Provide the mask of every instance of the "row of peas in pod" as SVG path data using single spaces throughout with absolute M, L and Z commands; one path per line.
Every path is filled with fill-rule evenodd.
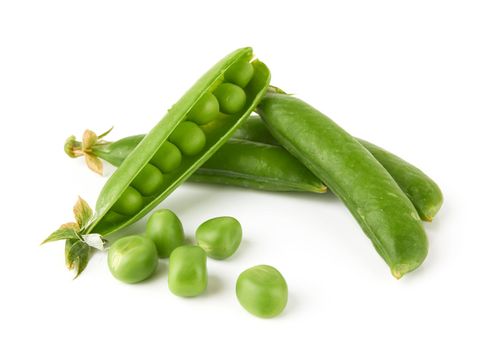
M 166 182 L 166 175 L 179 170 L 184 157 L 193 157 L 200 153 L 206 145 L 206 135 L 203 128 L 216 119 L 239 113 L 244 108 L 247 98 L 244 88 L 248 85 L 254 74 L 254 67 L 250 62 L 241 61 L 231 66 L 225 73 L 223 81 L 210 92 L 206 92 L 191 109 L 186 120 L 181 122 L 156 152 L 150 160 L 137 175 L 114 204 L 107 216 L 108 221 L 119 220 L 121 216 L 133 216 L 142 209 L 145 203 L 144 197 L 153 196 L 162 190 Z
M 208 282 L 207 263 L 207 256 L 220 260 L 228 258 L 236 252 L 242 240 L 242 228 L 239 222 L 233 217 L 219 217 L 208 220 L 198 227 L 195 234 L 196 245 L 187 245 L 182 224 L 178 217 L 171 210 L 163 209 L 152 214 L 147 222 L 145 235 L 133 235 L 122 238 L 112 244 L 108 253 L 108 266 L 113 276 L 126 283 L 136 283 L 147 279 L 155 272 L 159 258 L 169 258 L 168 287 L 173 294 L 183 297 L 192 297 L 200 295 L 206 290 Z M 259 265 L 246 270 L 239 275 L 236 285 L 236 295 L 241 305 L 248 311 L 257 316 L 266 318 L 273 317 L 281 313 L 286 306 L 288 295 L 286 282 L 281 274 L 273 267 L 266 265 Z

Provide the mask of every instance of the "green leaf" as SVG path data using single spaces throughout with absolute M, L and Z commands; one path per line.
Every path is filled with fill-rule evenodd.
M 75 270 L 75 278 L 77 278 L 86 267 L 88 263 L 89 259 L 90 252 L 90 248 L 87 244 L 79 240 L 72 243 L 67 253 L 67 244 L 66 247 L 66 264 L 70 270 Z
M 75 205 L 73 209 L 73 211 L 76 221 L 80 228 L 84 228 L 85 226 L 90 220 L 93 215 L 93 211 L 86 201 L 80 197 L 78 197 L 78 200 Z
M 71 248 L 73 244 L 77 242 L 77 240 L 71 239 L 67 239 L 65 243 L 65 260 L 66 266 L 68 269 L 72 269 L 72 263 L 69 259 L 69 253 Z
M 44 243 L 50 242 L 67 239 L 78 239 L 77 229 L 76 231 L 73 227 L 67 227 L 63 224 L 61 227 L 46 238 L 41 244 L 46 244 Z

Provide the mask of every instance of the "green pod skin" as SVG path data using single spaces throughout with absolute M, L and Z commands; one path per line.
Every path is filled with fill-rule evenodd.
M 243 140 L 232 139 L 217 151 L 189 180 L 195 182 L 204 182 L 231 185 L 262 190 L 277 191 L 302 191 L 318 193 L 326 192 L 326 186 L 295 158 L 280 146 L 270 145 Z
M 94 215 L 81 234 L 97 233 L 104 237 L 137 221 L 157 205 L 192 174 L 228 140 L 256 106 L 269 86 L 270 74 L 266 66 L 258 60 L 252 61 L 252 49 L 244 48 L 236 51 L 227 56 L 215 65 L 175 104 L 170 108 L 166 116 L 153 128 L 123 161 L 104 186 L 98 198 Z M 178 168 L 171 172 L 164 175 L 164 183 L 155 195 L 142 197 L 143 205 L 139 211 L 127 216 L 120 222 L 107 220 L 106 214 L 120 198 L 143 169 L 149 164 L 165 142 L 174 135 L 175 142 L 180 143 L 180 150 L 189 156 L 183 158 Z M 233 114 L 221 116 L 201 128 L 191 121 L 186 121 L 192 108 L 207 94 L 212 93 L 223 81 L 224 73 L 233 65 L 240 62 L 250 62 L 254 69 L 254 74 L 248 85 L 242 90 L 246 98 L 243 109 Z M 201 134 L 205 136 L 205 143 L 201 142 L 204 147 L 198 147 L 198 137 L 181 132 L 177 134 L 178 128 L 183 129 L 185 125 L 194 125 Z M 187 143 L 193 139 L 195 144 Z
M 240 245 L 242 238 L 242 228 L 238 220 L 232 217 L 218 217 L 206 221 L 198 227 L 195 234 L 197 243 L 206 253 L 211 258 L 220 260 L 225 259 L 233 255 Z
M 259 265 L 248 269 L 241 273 L 238 278 L 236 284 L 236 292 L 237 298 L 240 303 L 247 311 L 256 316 L 263 318 L 271 318 L 280 314 L 284 309 L 287 303 L 288 297 L 288 289 L 287 284 L 284 278 L 278 270 L 271 266 L 265 265 Z
M 374 158 L 372 154 L 350 135 L 325 115 L 299 99 L 285 94 L 271 93 L 265 96 L 259 105 L 258 112 L 266 123 L 273 136 L 291 153 L 318 177 L 343 201 L 372 242 L 378 252 L 389 266 L 393 275 L 398 278 L 420 266 L 428 253 L 428 241 L 420 218 L 414 206 L 383 166 Z
M 185 243 L 185 239 L 183 227 L 178 217 L 171 210 L 165 209 L 161 209 L 152 214 L 148 220 L 146 226 L 145 236 L 151 239 L 155 244 L 160 258 L 165 258 L 169 257 L 172 251 Z
M 182 246 L 177 248 L 171 253 L 169 262 L 168 285 L 171 292 L 177 296 L 186 297 L 193 297 L 202 294 L 205 290 L 207 286 L 207 281 L 206 254 L 204 250 L 197 246 Z
M 419 169 L 411 164 L 405 161 L 399 157 L 375 145 L 363 140 L 359 140 L 363 146 L 369 150 L 373 156 L 377 159 L 396 181 L 399 186 L 408 197 L 416 208 L 422 220 L 430 222 L 439 211 L 443 203 L 443 195 L 438 185 L 429 177 Z
M 145 280 L 153 274 L 158 264 L 158 257 L 156 248 L 153 242 L 148 238 L 136 234 L 131 236 L 123 237 L 112 244 L 108 253 L 108 267 L 114 277 L 126 283 L 136 283 Z

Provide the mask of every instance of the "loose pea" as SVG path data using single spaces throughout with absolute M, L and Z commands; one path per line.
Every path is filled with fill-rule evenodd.
M 127 187 L 121 195 L 119 199 L 115 203 L 112 208 L 112 210 L 118 213 L 126 216 L 130 216 L 135 214 L 142 208 L 143 204 L 143 199 L 140 193 L 136 189 L 132 187 Z
M 156 268 L 158 263 L 158 257 L 156 248 L 152 240 L 146 237 L 136 235 L 121 238 L 113 243 L 108 252 L 108 266 L 113 276 L 122 281 L 128 283 L 135 283 L 144 280 L 152 275 Z
M 148 220 L 146 226 L 146 231 L 145 235 L 154 241 L 160 258 L 164 258 L 169 257 L 172 251 L 176 248 L 184 244 L 185 237 L 182 224 L 178 217 L 170 210 L 166 209 L 161 209 L 152 214 Z
M 203 249 L 197 246 L 180 246 L 173 251 L 170 256 L 168 280 L 168 284 L 170 291 L 176 295 L 184 297 L 190 297 L 199 295 L 206 289 L 207 285 L 206 252 Z
M 219 112 L 219 105 L 218 101 L 215 96 L 211 93 L 206 93 L 193 107 L 189 114 L 189 120 L 190 120 L 200 125 L 206 124 L 210 122 L 218 116 Z
M 206 142 L 206 138 L 204 133 L 197 124 L 189 121 L 186 121 L 179 124 L 170 136 L 170 141 L 174 144 L 186 155 L 191 156 L 198 154 L 204 147 Z
M 173 144 L 167 141 L 165 141 L 163 145 L 159 148 L 153 157 L 150 162 L 157 167 L 164 173 L 170 172 L 178 168 L 181 164 L 182 156 L 180 150 Z
M 264 318 L 270 318 L 276 316 L 282 312 L 287 304 L 288 292 L 286 281 L 278 270 L 271 266 L 265 265 L 260 265 L 248 269 L 241 273 L 236 282 L 236 295 L 241 305 L 249 312 L 256 316 Z
M 196 239 L 199 246 L 204 249 L 208 256 L 215 259 L 224 259 L 232 255 L 239 247 L 242 237 L 242 229 L 240 224 L 234 217 L 218 217 L 209 220 L 201 224 L 196 231 Z
M 132 182 L 132 186 L 140 192 L 143 196 L 149 196 L 154 194 L 159 191 L 164 183 L 164 179 L 163 175 L 160 170 L 156 167 L 150 164 L 146 164 L 144 168 L 137 175 Z
M 220 109 L 223 113 L 232 114 L 239 112 L 244 106 L 246 102 L 246 97 L 245 93 L 242 88 L 236 85 L 229 83 L 224 83 L 215 88 L 214 94 L 217 98 L 220 106 Z
M 254 68 L 250 62 L 245 61 L 241 61 L 236 63 L 229 68 L 225 74 L 225 80 L 229 82 L 233 83 L 243 88 L 248 84 L 252 77 L 254 73 Z

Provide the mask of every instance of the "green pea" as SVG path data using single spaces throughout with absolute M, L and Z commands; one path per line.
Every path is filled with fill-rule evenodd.
M 124 216 L 129 216 L 133 215 L 139 211 L 143 206 L 143 198 L 139 192 L 133 187 L 127 187 L 124 191 L 119 198 L 113 205 L 112 210 L 119 214 L 126 215 Z
M 279 271 L 272 266 L 264 265 L 259 265 L 248 269 L 241 273 L 236 282 L 236 295 L 241 305 L 249 312 L 256 316 L 264 318 L 270 318 L 276 316 L 282 312 L 287 304 L 288 294 L 288 288 L 285 280 Z
M 171 253 L 170 258 L 168 280 L 168 285 L 171 292 L 176 295 L 184 297 L 190 297 L 199 295 L 206 289 L 207 285 L 206 252 L 203 249 L 197 246 L 180 246 Z
M 217 98 L 219 103 L 221 112 L 229 114 L 234 114 L 240 111 L 245 106 L 246 100 L 246 95 L 242 88 L 236 85 L 229 83 L 224 83 L 215 88 L 214 94 Z
M 166 209 L 161 209 L 152 214 L 148 220 L 146 226 L 146 231 L 145 235 L 154 241 L 160 258 L 164 258 L 169 257 L 172 251 L 176 248 L 184 244 L 185 237 L 182 224 L 178 217 L 170 210 Z
M 170 136 L 170 141 L 174 144 L 186 155 L 191 156 L 198 154 L 204 147 L 206 142 L 206 138 L 204 133 L 197 124 L 189 121 L 186 121 L 179 124 Z
M 164 173 L 170 172 L 176 169 L 180 166 L 182 160 L 182 156 L 180 150 L 173 144 L 167 141 L 165 141 L 163 145 L 157 150 L 150 162 L 158 168 Z
M 152 240 L 147 237 L 136 235 L 121 238 L 113 243 L 108 252 L 108 266 L 113 276 L 122 281 L 128 283 L 136 283 L 144 280 L 152 275 L 156 269 L 158 262 L 158 257 L 156 248 Z
M 234 253 L 239 247 L 242 237 L 242 229 L 240 224 L 234 217 L 218 217 L 209 220 L 203 223 L 197 228 L 196 235 L 196 239 L 199 246 L 204 249 L 204 250 L 209 257 L 216 259 L 224 259 L 234 254 Z
M 194 106 L 189 113 L 188 119 L 200 125 L 203 125 L 208 123 L 215 119 L 219 114 L 219 105 L 218 101 L 215 96 L 211 93 L 206 93 Z
M 250 62 L 244 61 L 240 61 L 231 66 L 225 73 L 225 80 L 229 82 L 233 83 L 243 88 L 249 83 L 253 76 L 254 72 L 254 68 Z
M 144 196 L 149 196 L 154 194 L 160 190 L 164 183 L 164 179 L 163 175 L 160 170 L 156 167 L 150 164 L 146 164 L 142 170 L 137 175 L 133 180 L 131 184 L 136 189 Z

